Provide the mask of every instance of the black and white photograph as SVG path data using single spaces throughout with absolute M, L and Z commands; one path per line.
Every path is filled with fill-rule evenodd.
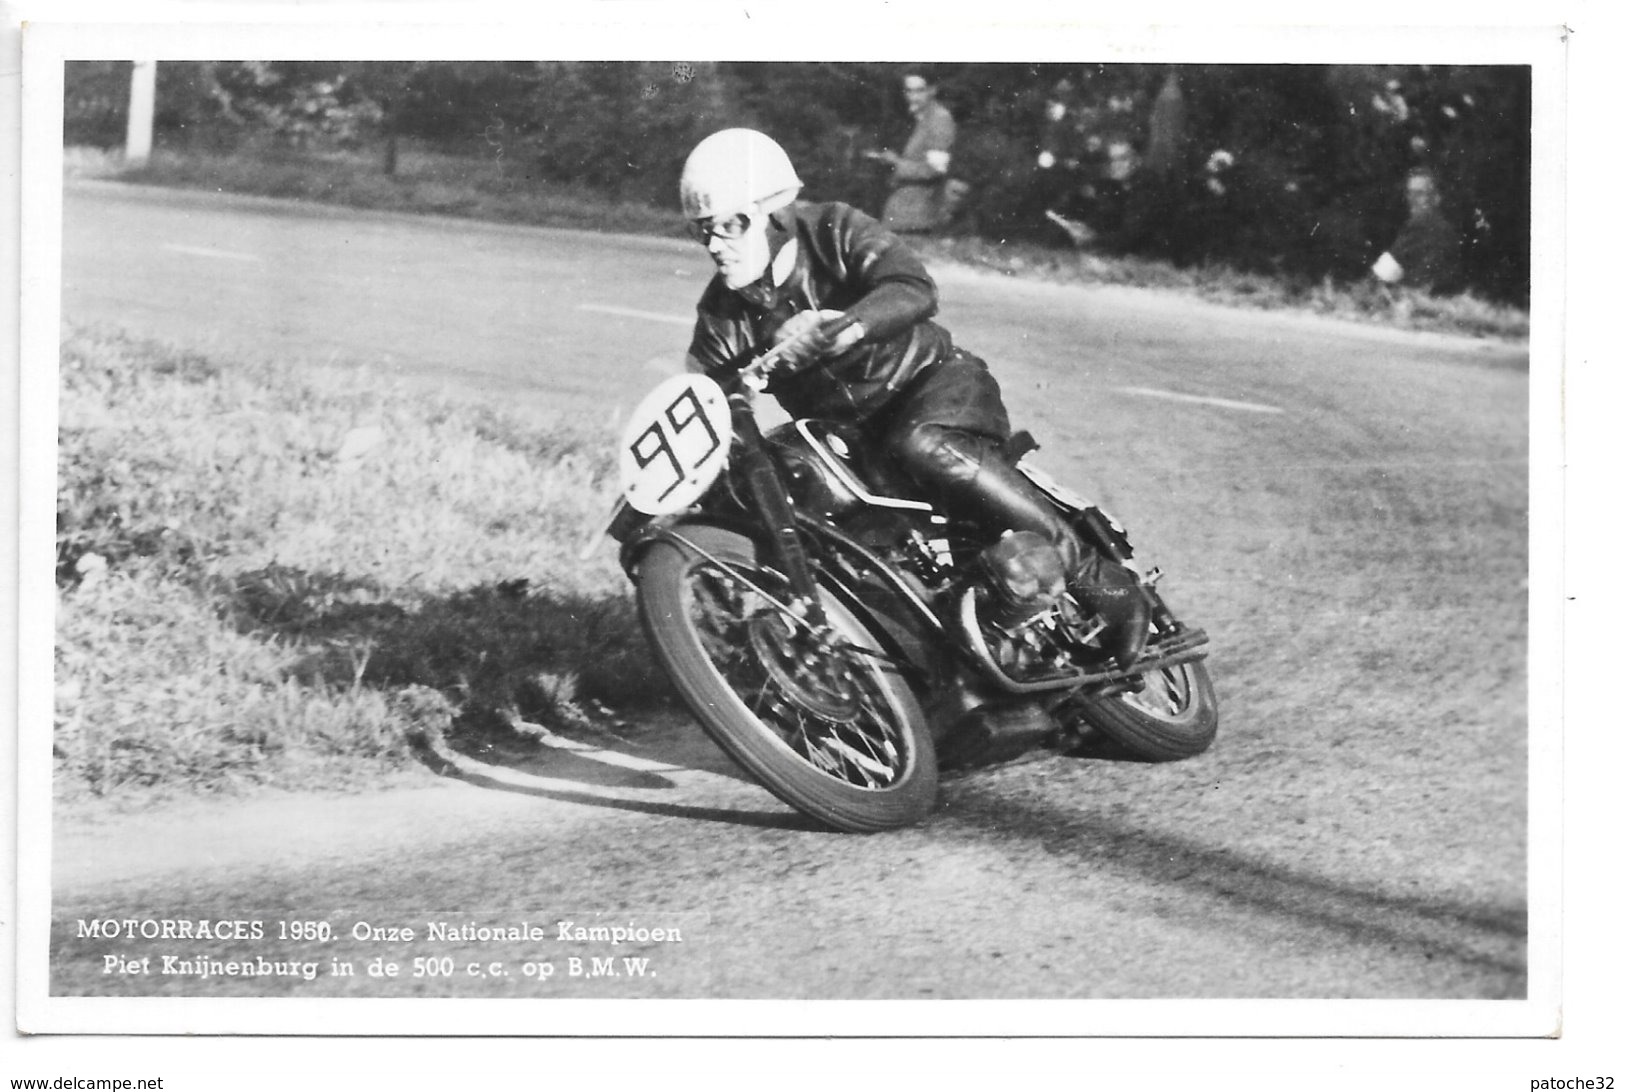
M 1068 20 L 907 22 L 843 50 L 837 25 L 793 37 L 791 13 L 698 23 L 632 5 L 550 24 L 36 23 L 22 29 L 17 1026 L 30 1036 L 400 1036 L 1084 1040 L 1179 1038 L 1553 1040 L 1564 1034 L 1562 909 L 1564 745 L 1563 263 L 1568 41 L 1562 25 L 1354 28 L 1089 27 Z M 1508 1089 L 1558 1075 L 1509 1069 Z

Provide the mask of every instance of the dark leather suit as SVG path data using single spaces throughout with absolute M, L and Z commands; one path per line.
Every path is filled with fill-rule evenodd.
M 991 528 L 1035 531 L 1057 547 L 1075 589 L 1115 593 L 1123 577 L 1102 572 L 1102 558 L 1086 547 L 1038 490 L 1003 454 L 1012 431 L 999 388 L 983 360 L 954 347 L 948 332 L 929 320 L 937 310 L 936 286 L 920 261 L 900 239 L 863 212 L 842 203 L 797 203 L 771 215 L 769 233 L 776 259 L 762 280 L 735 292 L 715 278 L 701 297 L 690 357 L 707 372 L 727 372 L 773 344 L 776 330 L 798 311 L 841 310 L 864 326 L 864 340 L 842 355 L 789 378 L 776 379 L 770 390 L 791 415 L 852 422 L 944 505 Z

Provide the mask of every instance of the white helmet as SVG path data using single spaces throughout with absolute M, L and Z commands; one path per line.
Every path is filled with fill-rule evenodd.
M 688 156 L 681 176 L 680 193 L 684 216 L 691 220 L 726 217 L 758 205 L 763 212 L 772 212 L 792 202 L 803 185 L 784 150 L 771 138 L 755 130 L 736 128 L 719 131 L 701 141 Z

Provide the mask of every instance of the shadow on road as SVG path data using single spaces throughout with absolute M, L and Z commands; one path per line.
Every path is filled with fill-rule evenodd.
M 619 768 L 585 759 L 559 764 L 511 758 L 492 764 L 472 761 L 426 742 L 417 748 L 420 759 L 434 772 L 489 789 L 608 809 L 690 820 L 802 832 L 829 832 L 825 827 L 796 812 L 787 810 L 765 811 L 685 803 L 641 797 L 633 793 L 650 789 L 679 790 L 684 786 L 648 770 L 621 770 L 628 776 L 620 779 L 602 772 Z M 672 768 L 674 775 L 697 772 Z M 583 767 L 598 767 L 595 772 Z
M 1137 880 L 1166 885 L 1179 893 L 1166 909 L 1167 916 L 1212 915 L 1216 905 L 1248 917 L 1288 920 L 1341 934 L 1353 941 L 1413 951 L 1424 961 L 1445 958 L 1488 972 L 1501 983 L 1499 998 L 1521 998 L 1527 996 L 1527 907 L 1473 904 L 1448 899 L 1389 894 L 1250 858 L 1241 852 L 1028 800 L 1015 800 L 968 780 L 958 785 L 952 817 L 939 822 L 937 829 L 980 840 L 1040 839 L 1046 850 L 1090 870 L 1132 874 Z
M 793 811 L 763 812 L 611 797 L 559 789 L 547 789 L 509 785 L 489 779 L 461 775 L 465 781 L 491 788 L 566 802 L 659 816 L 742 826 L 812 833 L 835 833 L 812 820 Z
M 726 798 L 738 787 L 761 792 L 684 718 L 673 716 L 670 686 L 654 664 L 628 596 L 585 595 L 533 588 L 524 580 L 481 585 L 413 601 L 363 578 L 275 565 L 236 576 L 215 589 L 237 629 L 271 639 L 298 653 L 286 671 L 303 683 L 331 689 L 335 683 L 353 693 L 372 690 L 386 697 L 401 734 L 431 769 L 488 788 L 607 808 L 710 821 L 796 830 L 822 829 L 788 811 L 762 811 L 661 800 L 660 796 Z
M 631 599 L 622 595 L 589 595 L 533 586 L 525 579 L 488 583 L 425 598 L 382 587 L 367 578 L 274 564 L 235 576 L 216 589 L 224 611 L 240 631 L 269 636 L 302 652 L 289 674 L 303 682 L 322 681 L 385 690 L 421 685 L 453 696 L 464 710 L 515 710 L 522 716 L 550 711 L 554 706 L 592 699 L 614 700 L 619 708 L 669 701 L 670 689 L 648 654 Z

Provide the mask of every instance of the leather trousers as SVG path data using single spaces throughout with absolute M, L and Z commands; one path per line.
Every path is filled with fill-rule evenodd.
M 966 515 L 989 528 L 1032 531 L 1047 540 L 1059 551 L 1066 572 L 1075 578 L 1090 552 L 1045 495 L 1004 457 L 1003 444 L 988 437 L 938 425 L 920 425 L 899 440 L 892 454 L 914 480 L 941 498 L 946 507 Z
M 1071 588 L 1085 608 L 1099 613 L 1113 628 L 1106 646 L 1125 667 L 1138 657 L 1146 639 L 1149 607 L 1132 572 L 1087 546 L 1044 493 L 1013 465 L 1004 452 L 1011 431 L 997 384 L 981 360 L 957 350 L 910 387 L 879 423 L 883 447 L 908 475 L 946 506 L 992 529 L 1030 530 L 1051 543 L 1058 550 Z
M 1052 543 L 1061 553 L 1068 573 L 1077 573 L 1090 553 L 1040 490 L 1011 464 L 1003 450 L 1012 433 L 999 386 L 982 360 L 958 348 L 907 387 L 871 426 L 878 434 L 879 445 L 910 477 L 947 507 L 991 528 L 1033 531 Z

